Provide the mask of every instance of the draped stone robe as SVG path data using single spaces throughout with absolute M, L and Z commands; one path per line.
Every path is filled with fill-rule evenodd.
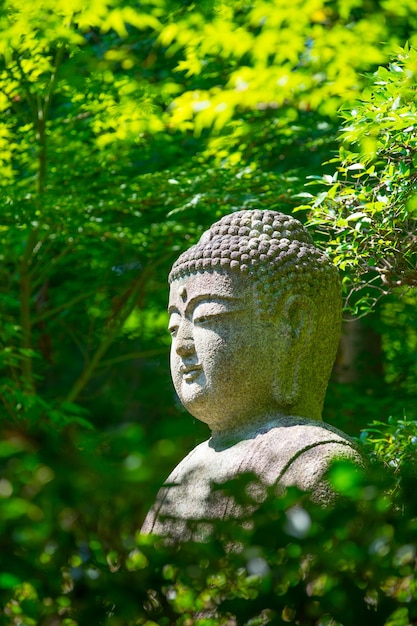
M 335 495 L 324 476 L 332 460 L 339 458 L 348 459 L 361 466 L 361 457 L 349 437 L 337 429 L 323 422 L 290 416 L 278 418 L 252 431 L 242 432 L 235 439 L 229 435 L 215 435 L 192 450 L 174 469 L 159 492 L 156 499 L 143 524 L 142 531 L 181 540 L 198 539 L 189 529 L 187 522 L 191 520 L 210 520 L 242 517 L 245 512 L 234 500 L 232 496 L 223 494 L 221 490 L 213 488 L 213 483 L 223 483 L 249 471 L 257 476 L 260 489 L 276 485 L 278 494 L 283 492 L 287 486 L 295 486 L 308 493 L 312 500 L 324 505 L 330 503 Z

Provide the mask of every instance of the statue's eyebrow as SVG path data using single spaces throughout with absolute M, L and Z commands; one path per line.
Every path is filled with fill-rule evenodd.
M 186 306 L 186 313 L 190 310 L 195 308 L 195 306 L 202 302 L 211 302 L 240 303 L 244 301 L 243 298 L 231 296 L 226 296 L 218 294 L 200 294 L 191 298 Z
M 186 305 L 185 310 L 186 314 L 191 309 L 192 309 L 201 302 L 215 302 L 238 303 L 243 303 L 245 302 L 244 298 L 232 296 L 228 296 L 217 294 L 200 294 L 191 298 Z M 171 315 L 176 313 L 180 314 L 178 307 L 174 305 L 170 305 L 168 308 L 168 313 Z

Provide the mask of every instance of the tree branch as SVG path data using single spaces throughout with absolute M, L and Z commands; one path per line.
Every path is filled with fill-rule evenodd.
M 99 346 L 91 358 L 86 364 L 80 376 L 69 392 L 66 398 L 66 402 L 74 402 L 91 378 L 103 356 L 107 351 L 115 339 L 125 321 L 130 314 L 136 304 L 137 297 L 144 286 L 151 270 L 148 267 L 140 276 L 131 288 L 129 288 L 122 298 L 123 302 L 118 308 L 118 312 L 113 315 L 109 323 L 109 328 L 105 334 L 105 338 Z
M 119 363 L 130 360 L 145 358 L 166 354 L 167 350 L 166 348 L 160 348 L 158 349 L 150 350 L 146 351 L 129 353 L 110 359 L 102 361 L 99 367 L 108 367 L 113 365 Z
M 20 322 L 22 330 L 21 340 L 20 344 L 22 350 L 32 350 L 32 330 L 31 307 L 31 285 L 29 271 L 29 259 L 36 240 L 36 233 L 33 229 L 29 235 L 24 253 L 20 260 L 19 269 L 20 279 L 19 277 L 20 300 Z M 26 353 L 22 361 L 21 370 L 24 382 L 24 386 L 27 393 L 31 394 L 35 393 L 35 389 L 32 365 L 32 357 Z
M 33 318 L 33 325 L 44 321 L 65 310 L 69 308 L 78 302 L 88 298 L 92 295 L 97 293 L 97 289 L 94 289 L 76 296 L 70 300 L 52 309 L 50 309 L 39 315 Z
M 6 410 L 13 419 L 13 420 L 16 418 L 16 414 L 3 394 L 0 394 L 0 399 L 3 405 L 6 409 Z
M 138 305 L 138 301 L 143 297 L 146 285 L 149 278 L 159 265 L 165 261 L 167 255 L 161 255 L 158 259 L 152 261 L 152 265 L 148 265 L 129 288 L 126 291 L 120 299 L 118 305 L 108 321 L 108 328 L 104 334 L 105 338 L 91 358 L 86 364 L 80 376 L 73 386 L 66 397 L 66 401 L 70 402 L 74 402 L 90 380 L 94 372 L 97 368 L 102 358 L 109 348 L 121 330 L 126 320 L 134 308 Z

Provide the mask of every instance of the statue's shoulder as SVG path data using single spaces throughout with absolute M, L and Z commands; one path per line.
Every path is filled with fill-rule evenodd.
M 337 459 L 345 459 L 360 467 L 364 464 L 362 456 L 354 442 L 350 437 L 338 429 L 325 423 L 301 418 L 284 418 L 271 423 L 256 435 L 255 440 L 257 444 L 257 457 L 263 460 L 257 467 L 258 473 L 267 484 L 280 484 L 284 486 L 296 485 L 304 490 L 316 492 L 318 501 L 329 497 L 327 481 L 325 481 L 325 475 L 331 464 Z

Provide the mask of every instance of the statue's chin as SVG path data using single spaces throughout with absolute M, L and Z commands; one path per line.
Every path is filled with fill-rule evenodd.
M 210 412 L 209 403 L 204 401 L 203 398 L 184 399 L 180 396 L 181 402 L 186 410 L 195 418 L 209 425 L 209 427 L 213 417 Z
M 183 383 L 176 387 L 177 394 L 182 404 L 189 413 L 194 417 L 206 423 L 206 417 L 210 416 L 210 402 L 209 395 L 205 388 L 195 383 L 189 384 Z
M 207 425 L 213 433 L 231 432 L 245 430 L 252 427 L 256 428 L 261 423 L 270 418 L 270 415 L 260 417 L 255 414 L 248 415 L 244 412 L 238 415 L 232 407 L 223 405 L 219 406 L 208 400 L 204 402 L 201 400 L 188 403 L 182 402 L 187 411 L 195 418 Z
M 208 397 L 208 394 L 201 391 L 201 393 L 195 394 L 191 397 L 188 393 L 186 396 L 178 394 L 181 402 L 186 410 L 195 418 L 208 425 L 210 429 L 217 429 L 219 426 L 228 428 L 226 415 L 224 411 L 220 410 L 218 406 Z

